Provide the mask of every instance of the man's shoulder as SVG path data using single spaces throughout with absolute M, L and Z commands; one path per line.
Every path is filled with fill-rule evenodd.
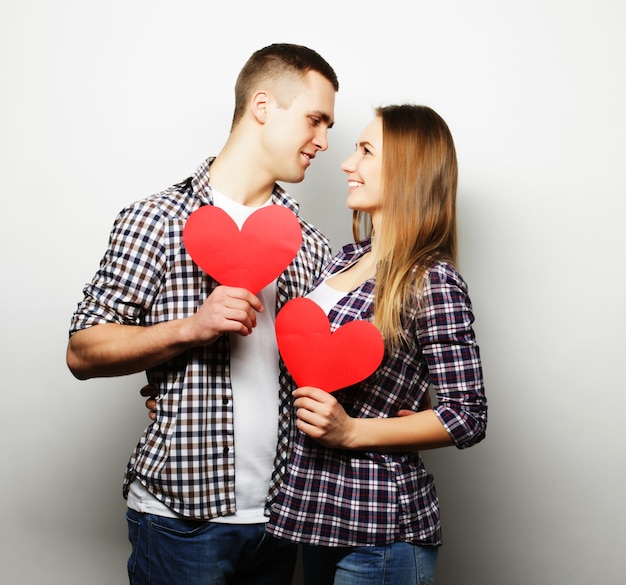
M 298 216 L 302 229 L 303 239 L 312 241 L 324 246 L 330 246 L 330 241 L 319 229 L 309 222 Z
M 121 216 L 149 216 L 155 218 L 159 218 L 165 221 L 184 218 L 200 205 L 200 201 L 194 192 L 192 184 L 192 177 L 186 179 L 152 195 L 134 201 L 124 208 L 120 213 Z

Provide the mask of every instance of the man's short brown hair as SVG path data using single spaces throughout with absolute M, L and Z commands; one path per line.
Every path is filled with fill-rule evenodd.
M 317 72 L 326 78 L 333 86 L 336 92 L 339 88 L 338 79 L 332 67 L 316 52 L 304 46 L 293 44 L 272 44 L 253 53 L 242 69 L 237 79 L 235 87 L 235 107 L 232 125 L 234 127 L 243 117 L 248 101 L 253 92 L 259 89 L 259 84 L 270 82 L 275 86 L 279 82 L 290 81 L 300 78 L 309 71 Z M 284 108 L 290 104 L 280 103 Z M 281 96 L 277 94 L 276 98 L 280 100 Z

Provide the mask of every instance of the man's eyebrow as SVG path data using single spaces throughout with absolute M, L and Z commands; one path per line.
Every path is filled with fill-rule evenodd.
M 334 126 L 334 122 L 331 117 L 327 114 L 321 111 L 314 111 L 313 114 L 319 116 L 322 121 L 327 125 L 329 129 L 333 127 Z

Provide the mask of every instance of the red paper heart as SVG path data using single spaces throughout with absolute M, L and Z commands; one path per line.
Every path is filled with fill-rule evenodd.
M 255 294 L 281 274 L 294 258 L 302 242 L 302 234 L 299 221 L 293 212 L 281 205 L 272 205 L 258 209 L 247 218 L 240 231 L 235 223 L 225 211 L 214 206 L 207 205 L 199 208 L 190 215 L 183 230 L 183 241 L 186 249 L 196 264 L 221 284 L 245 288 Z
M 381 363 L 384 352 L 384 344 L 381 334 L 373 324 L 367 321 L 352 321 L 338 328 L 335 332 L 331 333 L 329 320 L 322 309 L 315 302 L 305 298 L 296 298 L 285 304 L 276 317 L 275 326 L 278 348 L 285 364 L 299 387 L 312 386 L 331 392 L 351 385 L 361 381 L 373 373 Z

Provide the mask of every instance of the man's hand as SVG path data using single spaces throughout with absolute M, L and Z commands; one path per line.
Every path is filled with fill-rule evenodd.
M 151 368 L 177 356 L 188 349 L 212 343 L 223 334 L 232 332 L 248 336 L 256 325 L 256 313 L 265 310 L 257 297 L 245 289 L 232 287 L 218 286 L 195 313 L 189 317 L 162 322 L 149 326 L 127 325 L 115 323 L 103 323 L 75 332 L 69 340 L 66 359 L 68 366 L 76 378 L 85 379 L 94 377 L 126 375 Z
M 195 314 L 190 319 L 190 336 L 197 341 L 197 345 L 211 343 L 224 333 L 238 333 L 245 336 L 250 334 L 256 325 L 256 313 L 264 310 L 263 306 L 259 299 L 246 289 L 226 286 L 218 286 L 212 292 Z
M 418 411 L 416 412 L 421 412 L 427 410 L 432 410 L 432 400 L 429 392 L 426 392 L 419 405 Z M 415 414 L 415 411 L 405 409 L 401 409 L 397 414 L 398 417 L 411 416 L 409 415 Z

